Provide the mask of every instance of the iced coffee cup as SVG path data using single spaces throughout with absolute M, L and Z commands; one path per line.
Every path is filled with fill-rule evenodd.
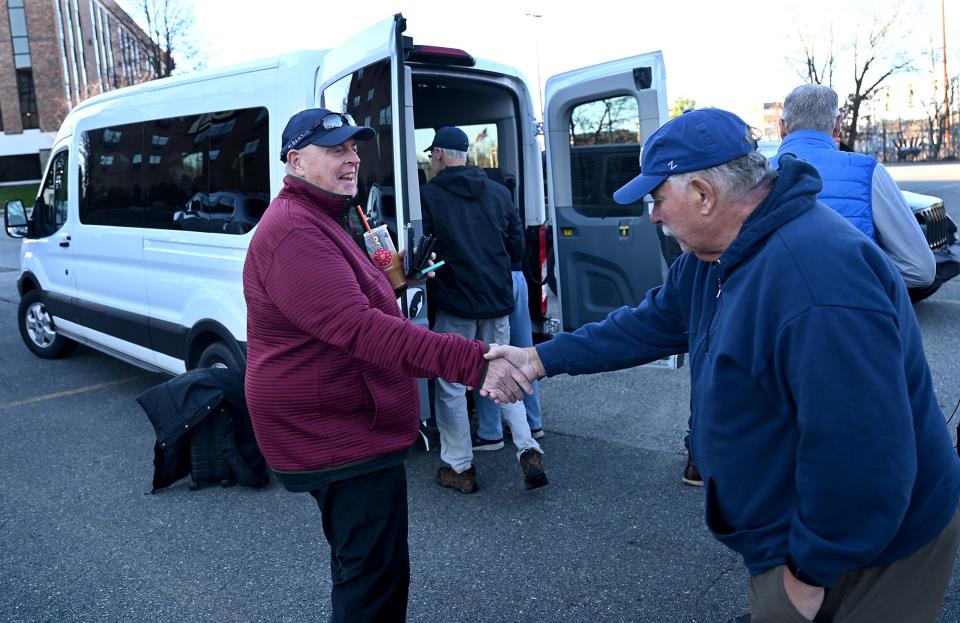
M 384 272 L 394 290 L 398 291 L 406 287 L 406 280 L 400 256 L 397 252 L 389 233 L 386 225 L 384 224 L 367 231 L 363 235 L 367 252 L 375 265 Z

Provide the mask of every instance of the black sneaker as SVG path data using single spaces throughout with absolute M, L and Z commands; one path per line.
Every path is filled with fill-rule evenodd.
M 533 448 L 529 448 L 521 453 L 519 460 L 524 479 L 525 489 L 530 490 L 547 485 L 548 481 L 542 459 L 542 454 Z
M 472 435 L 472 447 L 474 451 L 493 451 L 502 449 L 504 445 L 503 437 L 495 440 L 485 439 L 475 435 Z

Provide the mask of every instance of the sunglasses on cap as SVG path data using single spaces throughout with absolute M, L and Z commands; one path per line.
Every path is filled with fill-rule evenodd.
M 350 126 L 357 126 L 354 120 L 348 113 L 330 113 L 322 118 L 312 126 L 287 143 L 282 150 L 284 154 L 290 150 L 295 148 L 307 137 L 318 129 L 331 130 L 340 128 L 345 125 Z

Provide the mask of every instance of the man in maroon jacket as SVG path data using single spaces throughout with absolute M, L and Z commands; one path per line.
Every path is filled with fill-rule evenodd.
M 350 116 L 323 109 L 309 109 L 292 116 L 283 132 L 281 158 L 288 168 L 283 187 L 260 222 L 249 247 L 244 267 L 244 292 L 248 310 L 248 361 L 245 390 L 256 439 L 267 461 L 287 490 L 312 494 L 321 510 L 323 530 L 331 550 L 333 622 L 405 621 L 409 578 L 405 460 L 418 434 L 420 408 L 415 377 L 440 377 L 483 389 L 498 397 L 521 397 L 518 383 L 529 391 L 529 385 L 511 365 L 485 365 L 486 343 L 446 334 L 437 334 L 411 323 L 401 315 L 393 289 L 344 226 L 357 189 L 357 142 L 374 138 L 374 129 L 356 126 Z

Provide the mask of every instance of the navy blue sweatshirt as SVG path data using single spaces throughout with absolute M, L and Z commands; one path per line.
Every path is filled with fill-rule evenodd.
M 834 211 L 815 199 L 822 186 L 815 170 L 805 162 L 784 158 L 781 172 L 768 196 L 749 216 L 735 240 L 716 262 L 706 263 L 687 253 L 671 267 L 664 285 L 649 291 L 639 307 L 615 310 L 605 319 L 537 346 L 547 374 L 579 374 L 627 368 L 671 354 L 689 352 L 693 413 L 692 451 L 705 482 L 707 525 L 717 539 L 740 554 L 753 576 L 793 558 L 801 569 L 824 586 L 832 586 L 845 571 L 891 563 L 912 554 L 939 534 L 957 511 L 960 500 L 960 464 L 935 396 L 917 321 L 903 283 L 882 251 Z

